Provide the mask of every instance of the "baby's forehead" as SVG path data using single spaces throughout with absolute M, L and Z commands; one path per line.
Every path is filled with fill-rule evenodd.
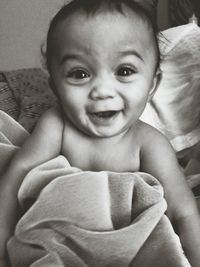
M 114 55 L 118 55 L 125 51 L 131 51 L 136 50 L 139 54 L 143 55 L 147 54 L 147 50 L 152 50 L 153 44 L 151 35 L 147 27 L 143 22 L 139 21 L 135 18 L 128 17 L 128 18 L 121 14 L 116 17 L 115 14 L 107 14 L 100 14 L 96 17 L 92 16 L 88 18 L 85 15 L 76 17 L 76 19 L 73 17 L 69 20 L 63 22 L 62 26 L 55 37 L 55 51 L 59 51 L 57 55 L 64 53 L 79 54 L 87 54 L 87 56 L 98 58 L 98 56 L 102 55 L 114 58 Z
M 129 23 L 133 29 L 138 29 L 139 33 L 142 26 L 144 33 L 144 29 L 148 34 L 152 35 L 152 41 L 154 38 L 154 32 L 147 18 L 143 17 L 142 17 L 136 12 L 135 11 L 125 7 L 123 11 L 124 12 L 121 12 L 117 10 L 105 10 L 105 13 L 103 10 L 99 10 L 94 13 L 88 14 L 85 10 L 79 9 L 81 10 L 77 10 L 71 14 L 62 18 L 61 20 L 57 22 L 57 25 L 55 25 L 54 29 L 51 34 L 55 35 L 60 32 L 63 33 L 63 31 L 69 30 L 70 26 L 70 24 L 74 31 L 74 29 L 73 25 L 76 24 L 77 26 L 77 21 L 79 21 L 78 28 L 80 29 L 87 23 L 91 25 L 91 30 L 94 30 L 93 26 L 93 24 L 95 28 L 96 21 L 97 19 L 99 24 L 105 24 L 104 21 L 105 16 L 111 17 L 115 19 L 117 24 L 120 28 L 123 20 L 117 19 L 121 16 L 129 19 Z M 105 26 L 110 27 L 111 32 L 112 30 L 112 26 L 111 28 L 112 21 L 108 20 L 106 20 L 107 25 Z M 96 31 L 100 28 L 96 27 L 95 29 Z M 127 27 L 124 24 L 123 27 Z M 130 35 L 132 34 L 130 30 Z

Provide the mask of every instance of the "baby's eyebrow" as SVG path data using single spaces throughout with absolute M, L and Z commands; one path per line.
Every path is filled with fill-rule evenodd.
M 132 55 L 137 57 L 142 61 L 144 62 L 144 60 L 142 56 L 143 55 L 139 55 L 141 54 L 139 53 L 135 50 L 127 50 L 123 51 L 120 51 L 118 52 L 119 56 L 127 56 Z
M 80 60 L 81 58 L 81 56 L 77 54 L 65 54 L 61 59 L 60 61 L 60 65 L 64 64 L 66 61 L 71 60 L 75 60 L 73 59 Z

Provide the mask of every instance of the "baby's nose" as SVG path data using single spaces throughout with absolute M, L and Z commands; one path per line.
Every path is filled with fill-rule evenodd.
M 102 99 L 113 98 L 115 96 L 116 92 L 114 85 L 111 81 L 102 80 L 99 82 L 94 84 L 90 92 L 90 98 L 94 100 L 98 100 Z

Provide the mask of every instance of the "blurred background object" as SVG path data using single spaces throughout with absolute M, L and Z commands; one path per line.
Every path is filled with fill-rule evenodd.
M 172 27 L 188 23 L 192 17 L 196 17 L 199 22 L 200 20 L 200 1 L 198 0 L 169 0 L 169 25 Z

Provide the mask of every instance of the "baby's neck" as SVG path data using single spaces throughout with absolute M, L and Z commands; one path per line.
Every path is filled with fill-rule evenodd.
M 102 170 L 122 172 L 123 171 L 139 171 L 139 156 L 140 154 L 137 139 L 134 135 L 131 129 L 124 131 L 119 134 L 113 136 L 107 137 L 101 137 L 91 136 L 81 131 L 67 122 L 66 123 L 64 128 L 63 137 L 62 154 L 69 160 L 70 164 L 84 170 L 102 171 Z

